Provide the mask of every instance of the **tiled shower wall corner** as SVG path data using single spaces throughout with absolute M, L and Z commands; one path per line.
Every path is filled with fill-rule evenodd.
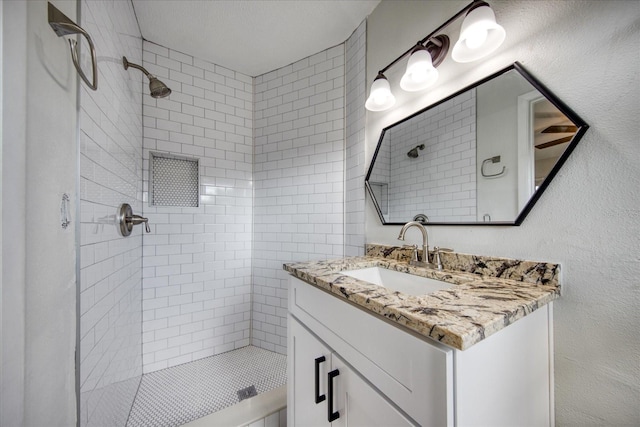
M 346 67 L 345 78 L 346 108 L 346 132 L 345 165 L 346 170 L 345 185 L 345 256 L 353 256 L 364 255 L 365 233 L 365 219 L 364 215 L 365 201 L 364 179 L 366 171 L 365 156 L 365 110 L 364 106 L 366 99 L 366 19 L 346 41 Z
M 145 95 L 143 99 L 144 133 L 144 213 L 149 219 L 152 233 L 144 235 L 143 274 L 143 360 L 145 373 L 173 366 L 248 345 L 250 336 L 251 292 L 253 117 L 253 78 L 146 41 L 143 45 L 144 66 L 172 89 L 170 97 L 155 99 Z M 196 158 L 200 159 L 200 205 L 196 207 L 153 207 L 148 202 L 150 151 Z
M 255 181 L 254 212 L 253 290 L 252 345 L 286 354 L 287 275 L 282 268 L 282 262 L 341 257 L 344 251 L 344 45 L 342 44 L 255 78 L 255 143 L 254 175 Z
M 80 422 L 81 426 L 98 425 L 124 425 L 133 402 L 142 371 L 141 340 L 141 296 L 142 241 L 140 227 L 125 239 L 118 234 L 114 220 L 119 204 L 130 203 L 136 213 L 142 211 L 142 75 L 135 71 L 125 71 L 121 61 L 123 54 L 138 64 L 142 58 L 142 41 L 131 3 L 81 1 L 81 25 L 89 32 L 100 49 L 98 62 L 99 82 L 97 91 L 89 90 L 84 84 L 80 85 L 80 250 Z
M 387 167 L 390 171 L 389 196 L 389 217 L 392 222 L 405 222 L 411 220 L 417 212 L 426 214 L 430 221 L 476 221 L 476 171 L 475 136 L 476 132 L 475 113 L 475 89 L 465 94 L 443 103 L 422 113 L 418 119 L 409 120 L 389 130 L 394 142 Z M 425 144 L 424 150 L 418 150 L 419 158 L 410 158 L 406 153 L 420 144 Z M 421 212 L 419 207 L 426 205 L 430 207 L 429 211 Z

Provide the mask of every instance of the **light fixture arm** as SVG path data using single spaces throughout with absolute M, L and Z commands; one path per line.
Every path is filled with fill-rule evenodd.
M 433 37 L 459 18 L 476 8 L 482 6 L 488 6 L 488 3 L 482 0 L 473 0 L 473 1 L 440 26 L 433 31 L 417 43 L 421 45 L 426 46 L 428 42 L 434 43 L 439 48 L 440 39 L 436 43 L 437 37 Z M 385 72 L 407 56 L 410 55 L 415 47 L 415 44 L 381 70 L 380 70 L 378 74 L 384 74 Z

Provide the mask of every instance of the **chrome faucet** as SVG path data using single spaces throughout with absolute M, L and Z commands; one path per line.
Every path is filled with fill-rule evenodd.
M 423 252 L 422 261 L 418 261 L 413 258 L 410 262 L 411 265 L 414 265 L 433 268 L 435 266 L 430 262 L 428 240 L 428 235 L 424 225 L 416 221 L 412 221 L 405 224 L 402 228 L 399 234 L 398 239 L 404 241 L 404 237 L 407 230 L 412 227 L 417 227 L 421 231 L 423 238 Z

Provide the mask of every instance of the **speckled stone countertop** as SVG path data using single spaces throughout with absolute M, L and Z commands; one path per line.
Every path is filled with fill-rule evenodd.
M 555 264 L 453 253 L 443 253 L 442 259 L 445 271 L 408 265 L 409 253 L 405 248 L 377 245 L 367 245 L 365 256 L 313 262 L 290 263 L 284 264 L 283 268 L 300 279 L 423 335 L 456 349 L 463 351 L 560 296 L 560 286 L 558 282 L 560 267 Z M 376 266 L 452 283 L 455 287 L 416 297 L 398 292 L 341 274 L 342 271 L 366 268 Z

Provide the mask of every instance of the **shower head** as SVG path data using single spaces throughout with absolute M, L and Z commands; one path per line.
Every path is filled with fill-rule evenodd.
M 149 80 L 150 80 L 149 84 L 150 94 L 153 98 L 162 98 L 167 96 L 171 93 L 171 89 L 166 86 L 162 81 L 153 76 L 149 76 Z
M 424 144 L 420 144 L 412 149 L 407 153 L 407 156 L 410 158 L 416 158 L 419 156 L 418 149 L 422 150 L 426 147 L 425 146 Z
M 123 56 L 123 64 L 125 71 L 130 67 L 138 69 L 142 71 L 146 75 L 149 80 L 149 85 L 150 95 L 154 98 L 162 98 L 167 96 L 171 93 L 171 89 L 168 87 L 161 81 L 151 74 L 143 67 L 139 65 L 128 62 L 127 58 Z

